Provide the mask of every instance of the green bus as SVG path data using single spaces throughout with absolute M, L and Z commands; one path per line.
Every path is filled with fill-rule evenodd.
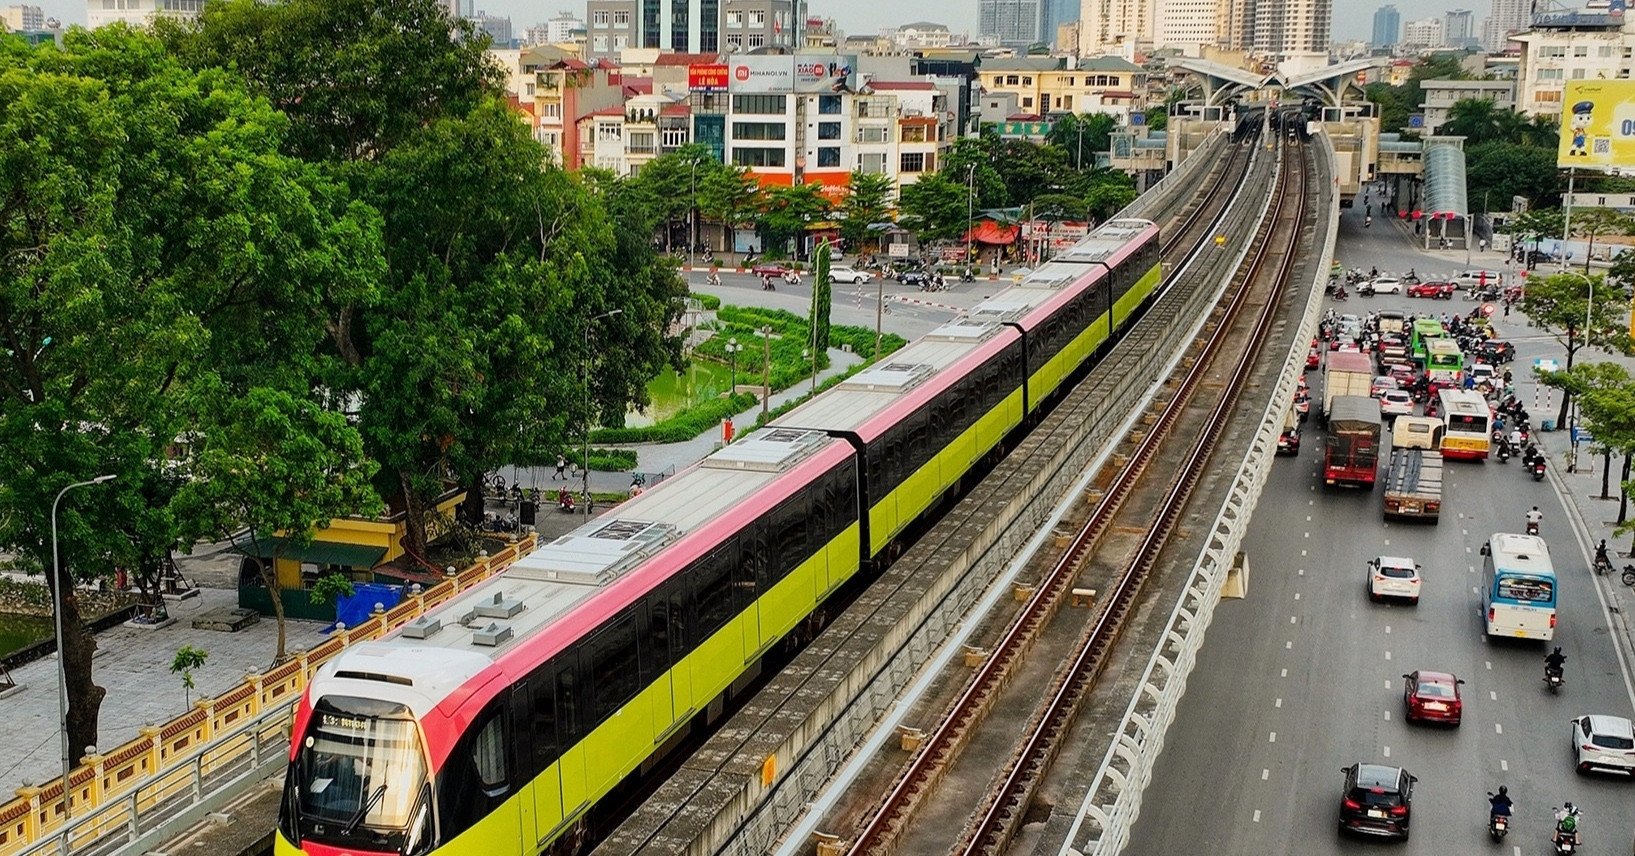
M 1426 317 L 1415 320 L 1411 326 L 1409 343 L 1411 358 L 1423 367 L 1428 362 L 1428 356 L 1426 340 L 1433 338 L 1445 338 L 1447 334 L 1440 321 L 1435 318 Z

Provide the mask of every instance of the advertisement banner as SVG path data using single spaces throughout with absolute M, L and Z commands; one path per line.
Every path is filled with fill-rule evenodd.
M 852 75 L 857 65 L 856 55 L 842 56 L 795 56 L 794 77 L 794 88 L 797 93 L 827 93 L 853 87 Z
M 1606 169 L 1613 166 L 1628 167 L 1635 164 L 1635 80 L 1574 80 L 1566 83 L 1563 99 L 1563 112 L 1558 153 L 1558 166 Z
M 793 92 L 795 57 L 786 55 L 785 56 L 734 56 L 729 63 L 731 75 L 729 83 L 729 92 L 747 94 L 785 94 Z
M 724 92 L 728 90 L 729 68 L 726 64 L 704 64 L 688 66 L 688 87 L 691 92 Z

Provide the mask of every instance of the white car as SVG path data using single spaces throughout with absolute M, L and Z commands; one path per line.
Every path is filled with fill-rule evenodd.
M 1372 281 L 1371 285 L 1375 294 L 1402 294 L 1404 286 L 1400 279 L 1393 277 L 1381 277 Z
M 1421 580 L 1420 565 L 1410 558 L 1387 556 L 1379 556 L 1366 564 L 1368 594 L 1371 600 L 1377 601 L 1386 598 L 1402 598 L 1413 604 L 1418 604 L 1421 591 Z
M 838 265 L 830 267 L 829 276 L 830 282 L 841 282 L 859 284 L 870 282 L 872 278 L 872 274 L 844 265 Z
M 1610 715 L 1586 715 L 1572 720 L 1572 740 L 1578 773 L 1586 773 L 1595 768 L 1635 774 L 1635 728 L 1627 717 Z
M 1497 271 L 1477 269 L 1460 271 L 1453 279 L 1461 285 L 1498 285 L 1501 280 L 1501 274 Z
M 1386 417 L 1404 416 L 1414 416 L 1414 402 L 1410 392 L 1398 389 L 1386 389 L 1380 397 L 1380 407 L 1382 415 Z

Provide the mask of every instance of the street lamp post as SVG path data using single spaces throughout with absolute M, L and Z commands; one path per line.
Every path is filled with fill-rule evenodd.
M 688 265 L 690 270 L 694 265 L 694 252 L 696 243 L 697 223 L 696 200 L 696 168 L 697 164 L 696 160 L 689 162 L 691 195 L 689 209 L 688 256 Z
M 965 263 L 968 268 L 973 264 L 972 255 L 972 232 L 974 220 L 974 171 L 977 164 L 973 163 L 968 166 L 967 182 L 968 186 L 968 209 L 965 254 Z
M 584 326 L 584 373 L 585 421 L 583 431 L 582 459 L 581 463 L 582 477 L 582 494 L 586 518 L 591 514 L 591 506 L 589 486 L 589 435 L 591 415 L 590 372 L 591 353 L 590 348 L 590 329 L 595 322 L 621 314 L 623 309 L 615 309 L 587 319 Z
M 725 346 L 725 350 L 729 356 L 730 364 L 730 373 L 731 382 L 729 390 L 729 396 L 736 394 L 736 354 L 743 349 L 741 344 L 740 346 L 735 337 L 730 339 Z
M 770 341 L 772 330 L 771 326 L 767 325 L 761 328 L 759 332 L 763 338 L 763 373 L 762 418 L 764 423 L 769 414 L 770 382 Z
M 72 758 L 67 718 L 67 678 L 62 604 L 64 597 L 62 590 L 65 575 L 61 571 L 58 541 L 57 510 L 64 495 L 75 488 L 104 483 L 117 477 L 111 474 L 99 476 L 93 479 L 69 484 L 57 493 L 51 508 L 53 600 L 57 654 L 59 717 L 59 726 L 61 730 L 61 758 L 63 774 L 63 808 L 65 821 L 71 817 L 71 794 L 70 780 L 72 765 Z

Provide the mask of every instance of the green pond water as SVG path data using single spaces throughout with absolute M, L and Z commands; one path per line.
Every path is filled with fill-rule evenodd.
M 28 616 L 5 613 L 0 613 L 0 656 L 4 656 L 25 646 L 49 637 L 54 633 L 52 620 L 48 617 Z
M 704 361 L 694 361 L 683 373 L 668 369 L 646 385 L 652 400 L 644 412 L 632 411 L 626 414 L 625 423 L 627 427 L 646 427 L 670 417 L 691 405 L 717 397 L 727 392 L 731 379 L 730 367 Z

